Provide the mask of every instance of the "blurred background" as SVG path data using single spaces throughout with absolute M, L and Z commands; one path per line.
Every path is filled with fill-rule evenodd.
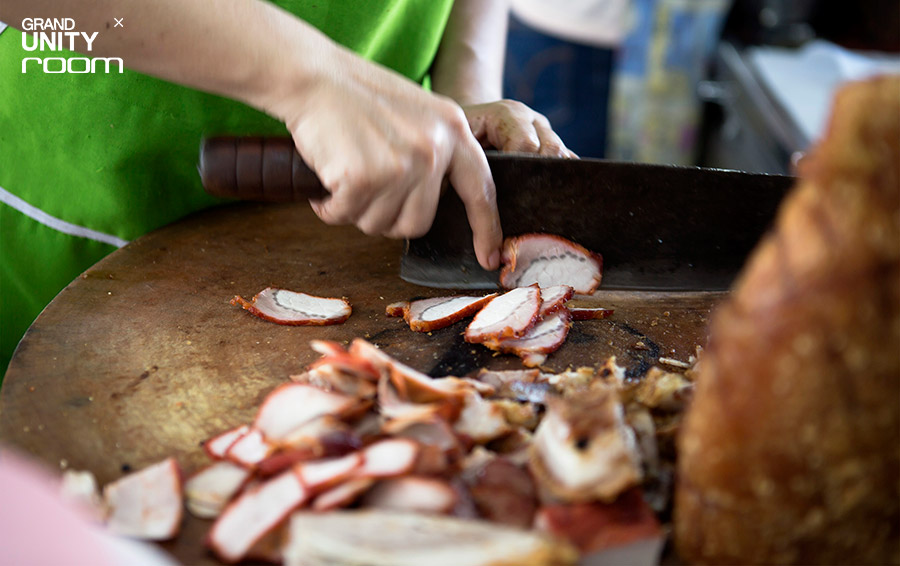
M 704 166 L 781 174 L 792 173 L 793 165 L 823 132 L 833 94 L 840 83 L 881 73 L 900 73 L 900 0 L 845 2 L 831 0 L 513 0 L 505 69 L 504 96 L 522 101 L 546 115 L 567 145 L 580 156 L 644 162 Z

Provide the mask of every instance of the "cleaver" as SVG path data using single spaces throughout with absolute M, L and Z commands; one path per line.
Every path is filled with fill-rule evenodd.
M 522 154 L 485 152 L 497 190 L 497 202 L 505 237 L 538 232 L 560 235 L 604 256 L 601 288 L 656 291 L 715 291 L 728 289 L 754 246 L 772 223 L 779 205 L 795 181 L 793 177 L 694 167 L 643 164 L 594 159 L 561 159 Z M 313 172 L 303 163 L 290 138 L 217 137 L 205 139 L 201 144 L 199 170 L 205 191 L 220 197 L 277 202 L 323 198 L 329 195 Z M 401 261 L 401 278 L 423 286 L 453 289 L 497 289 L 498 273 L 484 271 L 478 264 L 471 242 L 472 235 L 462 202 L 453 190 L 444 190 L 433 225 L 425 236 L 407 241 Z

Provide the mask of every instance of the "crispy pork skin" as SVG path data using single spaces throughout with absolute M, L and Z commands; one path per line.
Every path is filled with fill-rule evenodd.
M 500 276 L 500 282 L 503 287 L 509 289 L 536 284 L 543 288 L 559 285 L 567 285 L 573 288 L 575 293 L 584 294 L 592 294 L 600 284 L 602 271 L 602 260 L 601 256 L 559 236 L 544 234 L 527 234 L 519 236 L 507 238 L 504 243 L 501 259 L 503 264 Z
M 701 358 L 693 399 L 685 416 L 680 435 L 674 523 L 678 553 L 688 562 L 795 564 L 900 564 L 900 227 L 900 76 L 847 85 L 838 92 L 825 138 L 800 165 L 800 181 L 781 206 L 772 232 L 758 245 L 725 303 L 719 307 L 711 324 L 709 343 Z
M 352 312 L 350 304 L 344 299 L 318 297 L 303 293 L 269 287 L 260 292 L 248 301 L 237 295 L 232 299 L 231 304 L 241 307 L 258 317 L 271 322 L 286 325 L 329 325 L 342 323 L 348 319 Z

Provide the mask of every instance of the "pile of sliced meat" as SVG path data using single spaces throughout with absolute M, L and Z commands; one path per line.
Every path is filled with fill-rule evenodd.
M 267 395 L 253 421 L 222 432 L 203 443 L 211 462 L 182 483 L 177 464 L 171 458 L 118 480 L 104 488 L 108 524 L 117 534 L 161 540 L 175 535 L 181 520 L 182 498 L 191 514 L 213 521 L 205 542 L 219 559 L 230 564 L 248 558 L 288 564 L 333 563 L 385 565 L 436 563 L 459 564 L 572 564 L 581 556 L 608 551 L 627 563 L 655 563 L 663 537 L 650 502 L 654 493 L 641 488 L 659 479 L 655 422 L 641 398 L 666 407 L 687 395 L 684 377 L 677 384 L 662 370 L 645 391 L 628 387 L 614 358 L 598 371 L 586 368 L 551 375 L 538 370 L 482 371 L 472 376 L 433 378 L 396 360 L 366 340 L 356 339 L 346 348 L 336 342 L 314 341 L 311 345 L 322 357 Z M 546 321 L 563 308 L 552 304 L 567 294 L 557 289 L 546 293 L 534 310 L 549 309 Z M 534 295 L 536 286 L 521 290 Z
M 469 316 L 475 316 L 465 331 L 465 341 L 481 344 L 498 352 L 516 354 L 527 367 L 538 367 L 565 342 L 572 320 L 589 320 L 605 318 L 612 314 L 611 309 L 582 307 L 569 309 L 566 303 L 576 294 L 592 294 L 600 283 L 602 260 L 600 256 L 560 237 L 540 234 L 531 234 L 506 239 L 502 256 L 504 264 L 500 279 L 507 292 L 480 297 L 452 296 L 391 303 L 386 309 L 387 316 L 402 316 L 414 331 L 431 331 L 446 327 Z

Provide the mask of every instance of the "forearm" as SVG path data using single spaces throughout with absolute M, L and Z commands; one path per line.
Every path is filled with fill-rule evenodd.
M 55 0 L 3 0 L 0 20 L 21 28 L 23 18 L 52 16 L 73 18 L 78 31 L 99 32 L 92 45 L 91 55 L 120 57 L 129 68 L 177 83 L 240 100 L 279 118 L 279 103 L 291 90 L 295 93 L 324 70 L 316 66 L 324 54 L 341 49 L 310 25 L 270 4 L 259 0 L 233 0 L 214 2 L 198 0 L 94 0 L 90 2 Z M 115 27 L 113 18 L 121 20 L 125 27 Z M 75 47 L 85 50 L 86 44 L 82 42 Z
M 432 69 L 432 85 L 435 92 L 448 96 L 461 105 L 469 105 L 499 100 L 502 96 L 502 79 L 509 10 L 508 0 L 456 0 Z

